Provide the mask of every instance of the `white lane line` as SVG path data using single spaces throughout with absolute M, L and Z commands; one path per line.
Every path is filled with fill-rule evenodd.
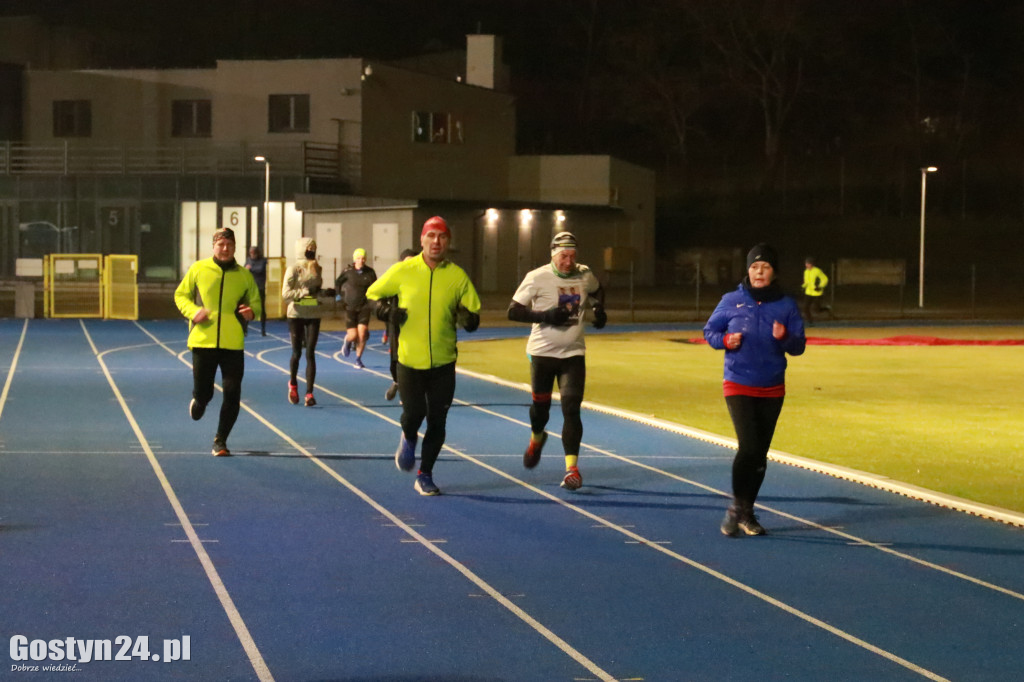
M 644 537 L 630 530 L 625 525 L 619 525 L 513 476 L 475 457 L 462 452 L 446 444 L 443 449 L 566 508 L 584 516 L 601 525 L 621 533 L 631 540 L 655 550 L 747 593 L 783 611 L 924 677 L 939 682 L 947 679 L 895 654 L 851 634 L 697 561 L 666 548 L 663 544 Z M 392 424 L 399 425 L 396 421 L 346 397 L 323 387 L 317 389 Z M 315 457 L 310 457 L 321 467 L 370 503 L 377 505 Z M 480 411 L 518 423 L 523 422 L 477 406 L 472 406 Z M 284 372 L 288 370 L 263 358 L 261 352 L 259 360 Z M 721 491 L 692 481 L 691 484 L 725 495 Z M 606 453 L 610 456 L 632 463 L 628 458 Z M 652 471 L 659 472 L 656 468 L 646 465 L 636 464 Z M 462 570 L 462 565 L 455 561 L 452 565 Z M 470 405 L 466 402 L 456 400 L 459 404 Z M 439 550 L 430 545 L 432 550 L 440 554 Z M 268 424 L 272 430 L 277 430 Z
M 330 467 L 284 432 L 250 407 L 243 400 L 241 407 L 263 425 L 319 467 L 325 472 L 374 509 L 381 515 L 424 547 L 455 569 L 493 599 L 515 615 L 563 652 L 603 682 L 616 682 L 616 678 L 604 670 L 498 591 L 463 564 L 450 555 L 438 548 L 434 541 L 427 538 Z M 401 426 L 397 421 L 323 387 L 318 387 L 319 392 L 335 397 L 396 426 Z M 287 374 L 287 369 L 263 359 L 262 355 L 270 348 L 256 355 L 257 359 Z M 179 354 L 158 340 L 158 344 L 187 365 L 183 357 L 184 353 Z M 137 326 L 150 337 L 156 339 L 150 332 L 136 322 Z
M 4 384 L 0 397 L 0 419 L 2 419 L 3 410 L 8 398 L 10 388 L 27 333 L 28 323 L 28 318 L 23 323 L 21 333 Z
M 274 678 L 264 660 L 244 621 L 196 531 L 165 474 L 147 440 L 112 376 L 104 360 L 104 355 L 113 351 L 99 352 L 94 343 L 84 322 L 80 320 L 80 325 L 97 360 L 129 423 L 144 451 L 155 474 L 210 582 L 242 645 L 260 682 L 273 682 Z
M 926 560 L 891 548 L 891 542 L 876 542 L 842 531 L 839 527 L 820 524 L 816 522 L 757 502 L 757 508 L 797 523 L 840 537 L 854 545 L 870 547 L 898 558 L 973 584 L 1024 601 L 1024 594 L 986 581 Z M 725 491 L 701 483 L 592 445 L 582 443 L 583 446 L 597 453 L 669 478 L 694 487 L 729 498 L 732 496 Z M 461 404 L 468 405 L 477 410 L 519 425 L 529 428 L 529 424 L 525 421 L 496 412 L 489 409 L 455 400 Z M 502 385 L 518 388 L 522 386 L 501 380 L 496 381 Z M 470 373 L 473 377 L 488 381 L 492 379 L 485 375 Z M 633 421 L 645 423 L 646 419 L 641 415 L 634 415 Z M 676 433 L 687 436 L 686 427 Z M 549 435 L 560 438 L 560 434 L 548 431 Z

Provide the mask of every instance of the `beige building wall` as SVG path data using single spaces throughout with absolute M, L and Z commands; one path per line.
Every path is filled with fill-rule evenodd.
M 382 65 L 370 64 L 371 74 L 363 81 L 362 94 L 365 113 L 362 130 L 362 194 L 378 196 L 414 196 L 424 199 L 489 200 L 506 195 L 508 174 L 507 158 L 515 153 L 515 118 L 514 99 L 506 94 Z M 443 114 L 451 119 L 446 143 L 417 142 L 414 138 L 414 114 Z
M 509 199 L 527 204 L 533 202 L 549 206 L 563 205 L 566 212 L 565 229 L 574 232 L 581 241 L 580 260 L 600 271 L 604 270 L 604 249 L 629 247 L 632 251 L 636 284 L 653 285 L 655 273 L 654 259 L 655 179 L 653 171 L 607 156 L 566 155 L 562 156 L 516 156 L 509 159 Z M 586 211 L 585 221 L 578 219 L 579 212 L 572 207 L 608 207 L 608 212 Z M 536 259 L 538 250 L 532 247 L 531 254 Z

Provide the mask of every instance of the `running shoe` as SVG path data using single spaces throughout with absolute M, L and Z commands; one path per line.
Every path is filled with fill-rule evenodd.
M 316 405 L 317 403 L 312 393 L 306 393 L 304 401 L 304 405 L 307 407 L 311 407 Z
M 189 407 L 190 418 L 197 421 L 201 419 L 204 414 L 206 405 L 193 398 L 190 402 Z
M 547 439 L 547 434 L 545 430 L 538 434 L 532 434 L 527 448 L 524 453 L 523 460 L 523 464 L 525 468 L 530 469 L 536 467 L 540 460 L 542 451 Z
M 230 456 L 231 454 L 224 441 L 220 439 L 215 439 L 214 442 L 212 452 L 213 456 L 221 457 L 224 456 Z
M 346 340 L 343 345 L 342 351 L 342 355 L 347 358 L 351 354 L 352 346 L 352 342 Z
M 572 466 L 567 471 L 561 483 L 561 487 L 571 491 L 579 489 L 582 485 L 582 477 L 577 466 Z
M 355 361 L 354 366 L 359 369 L 362 369 L 366 367 L 360 357 L 357 357 Z
M 395 462 L 398 469 L 402 471 L 411 471 L 414 467 L 416 458 L 415 454 L 416 440 L 411 442 L 405 438 L 404 433 L 400 438 L 399 444 L 395 454 Z
M 299 400 L 297 388 L 296 384 L 289 383 L 288 388 L 288 399 L 291 404 L 298 404 Z
M 433 496 L 440 495 L 440 489 L 434 484 L 431 473 L 419 472 L 413 487 L 420 495 L 427 496 Z
M 393 401 L 397 394 L 398 390 L 398 386 L 397 382 L 393 382 L 386 392 L 385 395 L 386 400 Z
M 746 535 L 753 536 L 759 536 L 768 534 L 766 530 L 758 521 L 752 510 L 747 510 L 738 518 L 738 526 Z
M 387 331 L 382 334 L 381 345 L 388 345 L 388 343 L 389 339 Z
M 739 526 L 739 514 L 736 508 L 731 505 L 727 510 L 726 514 L 721 523 L 720 529 L 723 534 L 730 537 L 734 537 L 738 534 Z

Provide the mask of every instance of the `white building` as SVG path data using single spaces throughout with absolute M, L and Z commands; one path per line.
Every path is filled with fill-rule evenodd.
M 109 70 L 24 67 L 0 80 L 0 87 L 18 84 L 22 118 L 6 128 L 20 131 L 20 139 L 0 143 L 0 230 L 7 276 L 16 257 L 31 257 L 50 250 L 139 254 L 142 281 L 176 280 L 193 259 L 208 255 L 210 234 L 221 225 L 233 226 L 246 244 L 261 244 L 267 255 L 291 257 L 295 238 L 315 236 L 326 273 L 341 272 L 355 247 L 365 247 L 379 272 L 395 261 L 403 248 L 418 246 L 419 227 L 430 215 L 444 215 L 453 229 L 452 257 L 466 269 L 483 292 L 511 291 L 525 271 L 547 260 L 550 236 L 564 228 L 575 232 L 581 241 L 581 259 L 603 275 L 607 265 L 622 268 L 622 254 L 631 254 L 637 284 L 654 284 L 654 173 L 608 156 L 517 156 L 515 99 L 505 91 L 499 38 L 473 34 L 463 59 L 386 64 L 363 59 L 225 60 L 208 69 Z M 618 247 L 614 260 L 606 257 L 608 247 Z

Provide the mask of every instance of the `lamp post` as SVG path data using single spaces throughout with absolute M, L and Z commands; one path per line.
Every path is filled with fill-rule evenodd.
M 920 240 L 919 263 L 919 299 L 918 304 L 919 308 L 923 308 L 924 302 L 924 282 L 925 260 L 925 226 L 926 204 L 926 182 L 927 174 L 938 171 L 937 167 L 929 166 L 920 169 L 921 173 L 921 196 L 920 219 Z
M 270 171 L 270 164 L 269 159 L 261 155 L 253 157 L 255 161 L 264 163 L 265 169 L 265 189 L 262 227 L 261 238 L 257 240 L 262 246 L 264 257 L 268 256 L 269 238 L 268 226 L 269 216 Z

